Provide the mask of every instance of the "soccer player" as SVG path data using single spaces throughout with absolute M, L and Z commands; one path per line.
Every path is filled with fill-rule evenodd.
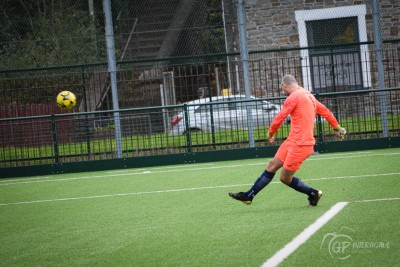
M 297 191 L 308 195 L 309 206 L 316 206 L 322 195 L 322 191 L 310 187 L 294 175 L 301 165 L 313 152 L 315 141 L 313 134 L 315 116 L 318 114 L 325 118 L 332 127 L 339 138 L 343 139 L 347 131 L 340 126 L 333 114 L 308 91 L 299 86 L 294 76 L 288 74 L 283 77 L 281 85 L 283 92 L 287 97 L 281 110 L 276 116 L 272 122 L 268 134 L 268 140 L 271 144 L 274 140 L 274 135 L 287 117 L 289 114 L 291 119 L 291 126 L 289 135 L 279 148 L 274 157 L 268 164 L 265 170 L 250 189 L 249 191 L 245 192 L 234 193 L 230 192 L 229 196 L 248 205 L 252 203 L 253 198 L 266 186 L 271 182 L 276 172 L 281 168 L 280 181 Z

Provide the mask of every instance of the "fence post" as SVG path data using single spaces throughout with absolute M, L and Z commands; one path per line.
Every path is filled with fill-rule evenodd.
M 54 151 L 54 155 L 55 163 L 58 164 L 59 162 L 59 149 L 58 142 L 57 131 L 56 122 L 55 118 L 56 118 L 54 114 L 52 114 L 51 117 L 52 131 L 52 135 Z
M 321 144 L 323 141 L 323 136 L 322 123 L 321 116 L 317 114 L 316 119 L 317 117 L 317 129 L 319 141 Z M 319 94 L 316 94 L 315 97 L 319 102 Z
M 250 87 L 249 73 L 249 69 L 248 60 L 249 62 L 248 54 L 246 26 L 246 21 L 244 5 L 244 0 L 238 0 L 238 18 L 240 41 L 240 53 L 242 62 L 243 70 L 244 89 L 245 91 L 246 99 L 250 99 L 251 90 Z M 255 146 L 254 131 L 252 111 L 249 102 L 246 102 L 247 121 L 249 141 L 249 147 L 254 148 Z
M 372 0 L 372 6 L 374 33 L 374 42 L 376 49 L 377 57 L 378 79 L 378 83 L 379 89 L 385 88 L 383 66 L 382 47 L 382 43 L 380 21 L 380 17 L 379 0 Z M 386 103 L 386 92 L 384 91 L 379 92 L 381 113 L 382 127 L 383 137 L 388 137 L 388 133 L 389 131 L 388 127 L 388 123 Z
M 214 110 L 212 102 L 212 97 L 213 96 L 209 95 L 210 107 L 209 109 L 210 113 L 211 130 L 212 139 L 212 143 L 214 147 L 215 148 L 216 148 L 215 144 L 216 144 L 215 132 L 214 115 Z M 211 86 L 210 87 L 211 89 Z
M 115 134 L 117 155 L 118 158 L 122 158 L 122 137 L 120 121 L 119 104 L 118 98 L 117 79 L 116 74 L 117 70 L 116 67 L 115 52 L 114 35 L 112 23 L 111 4 L 111 0 L 103 0 L 103 8 L 105 19 L 105 31 L 107 48 L 108 66 L 108 71 L 110 76 L 113 108 L 115 110 L 114 115 Z
M 85 121 L 84 126 L 86 130 L 86 139 L 88 155 L 89 157 L 91 153 L 90 137 L 89 122 L 89 118 L 87 114 L 85 116 Z M 84 110 L 86 112 L 88 112 L 87 102 L 86 91 L 86 84 L 85 73 L 85 69 L 82 65 L 82 82 L 83 92 Z
M 187 152 L 190 153 L 192 152 L 192 145 L 190 133 L 190 128 L 188 118 L 188 109 L 187 104 L 184 104 L 183 107 L 184 116 L 185 124 L 186 134 L 187 148 Z

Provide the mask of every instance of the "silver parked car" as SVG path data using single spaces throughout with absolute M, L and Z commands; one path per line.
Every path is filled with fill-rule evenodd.
M 249 105 L 249 109 L 252 112 L 253 124 L 255 128 L 262 126 L 269 125 L 275 116 L 280 111 L 280 106 L 264 100 L 239 102 L 248 99 L 243 95 L 232 95 L 230 96 L 218 96 L 210 98 L 205 98 L 192 101 L 186 103 L 188 106 L 188 125 L 191 131 L 195 130 L 212 131 L 213 128 L 216 131 L 226 129 L 247 129 L 248 125 L 248 118 L 246 105 Z M 173 117 L 171 121 L 172 127 L 171 133 L 175 135 L 183 134 L 186 132 L 185 117 L 182 111 L 181 113 Z M 256 100 L 256 97 L 251 97 L 252 100 Z

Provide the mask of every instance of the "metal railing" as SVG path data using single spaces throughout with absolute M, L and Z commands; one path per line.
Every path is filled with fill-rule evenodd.
M 202 97 L 221 95 L 227 90 L 233 94 L 244 93 L 241 63 L 237 53 L 220 54 L 140 60 L 118 61 L 117 80 L 119 105 L 121 109 L 160 106 L 164 103 L 182 103 Z M 62 89 L 74 92 L 77 97 L 79 112 L 113 109 L 111 93 L 107 89 L 110 84 L 105 62 L 95 64 L 77 65 L 0 71 L 0 99 L 3 104 L 0 108 L 0 118 L 46 115 L 60 112 L 55 105 L 55 97 Z M 287 73 L 293 74 L 303 86 L 316 92 L 336 92 L 380 88 L 377 83 L 377 62 L 372 42 L 357 44 L 369 47 L 367 51 L 360 52 L 360 59 L 346 55 L 336 55 L 334 64 L 323 57 L 311 64 L 307 58 L 301 57 L 301 51 L 313 47 L 258 51 L 250 52 L 249 57 L 251 87 L 253 95 L 261 97 L 281 97 L 280 80 Z M 399 54 L 400 40 L 384 41 L 383 57 L 385 88 L 395 88 L 400 86 L 399 75 Z M 167 92 L 171 91 L 174 94 L 162 94 L 161 87 Z M 353 63 L 344 64 L 345 59 Z M 311 70 L 315 72 L 312 76 Z M 339 78 L 338 73 L 342 73 Z
M 242 107 L 250 106 L 257 122 L 252 130 L 254 134 L 256 147 L 270 146 L 266 142 L 267 129 L 275 113 L 267 113 L 266 103 L 279 108 L 284 97 L 210 102 L 195 104 L 183 104 L 171 106 L 126 109 L 118 110 L 121 119 L 122 153 L 123 158 L 146 156 L 165 155 L 244 148 L 249 148 L 248 132 Z M 0 168 L 53 164 L 91 160 L 113 159 L 117 157 L 117 152 L 113 119 L 113 110 L 105 111 L 59 114 L 0 119 Z M 345 141 L 382 138 L 382 124 L 386 123 L 389 130 L 389 137 L 400 137 L 400 88 L 379 90 L 367 90 L 319 94 L 315 96 L 330 109 L 338 119 L 341 125 L 347 129 L 348 133 Z M 335 141 L 334 133 L 328 123 L 319 117 L 316 122 L 315 133 L 317 143 Z M 173 132 L 175 127 L 165 124 L 165 115 L 170 115 L 182 116 L 183 129 Z M 380 93 L 386 93 L 388 120 L 383 123 L 380 111 L 379 98 Z M 289 133 L 290 123 L 285 123 L 277 133 L 275 145 L 283 141 Z M 170 121 L 176 124 L 176 120 L 170 117 Z M 200 110 L 207 110 L 203 114 Z

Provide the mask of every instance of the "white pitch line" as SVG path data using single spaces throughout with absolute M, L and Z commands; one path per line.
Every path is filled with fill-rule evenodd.
M 354 176 L 341 176 L 331 177 L 313 178 L 305 178 L 304 181 L 317 181 L 324 180 L 341 179 L 348 179 L 357 178 L 370 177 L 385 176 L 400 175 L 400 173 L 382 173 L 380 174 L 366 174 Z
M 318 154 L 312 154 L 312 156 L 324 157 L 328 157 L 333 155 L 337 156 L 346 155 L 351 155 L 370 154 L 374 153 L 372 151 L 352 152 L 337 153 L 331 154 L 333 153 L 322 153 L 322 154 L 317 151 L 314 151 Z
M 127 169 L 121 170 L 107 171 L 106 173 L 112 174 L 117 173 L 132 172 L 132 170 L 139 171 L 146 171 L 157 170 L 174 169 L 191 168 L 194 166 L 189 164 L 187 165 L 169 166 L 158 167 L 154 167 L 135 169 Z M 216 165 L 214 164 L 199 164 L 195 166 L 197 167 L 208 166 Z M 150 168 L 151 170 L 148 169 Z
M 136 172 L 134 168 L 131 173 L 117 173 L 105 175 L 81 176 L 82 177 L 63 178 L 49 179 L 41 180 L 27 181 L 25 180 L 20 182 L 17 180 L 6 183 L 0 184 L 0 186 L 19 184 L 28 184 L 35 183 L 52 182 L 67 181 L 74 180 L 93 179 L 100 178 L 119 177 L 126 176 L 141 175 L 145 174 L 146 175 L 151 173 L 154 174 L 165 173 L 195 171 L 200 170 L 219 169 L 228 168 L 241 167 L 257 165 L 260 165 L 260 163 L 254 163 L 250 164 L 243 164 L 223 166 L 197 167 L 195 166 L 191 169 L 172 169 L 156 171 L 151 171 L 151 169 L 147 170 L 141 170 L 140 172 Z
M 135 192 L 122 193 L 102 195 L 92 196 L 88 196 L 68 198 L 55 199 L 45 200 L 39 200 L 19 202 L 9 203 L 0 203 L 0 206 L 16 205 L 23 204 L 27 204 L 49 202 L 53 202 L 69 200 L 92 199 L 98 198 L 115 197 L 119 196 L 140 195 L 144 194 L 165 193 L 185 191 L 201 190 L 208 189 L 215 189 L 233 187 L 239 187 L 250 186 L 254 184 L 237 184 L 235 185 L 231 185 L 211 186 L 190 188 L 174 189 L 153 191 Z M 354 176 L 347 176 L 335 177 L 323 178 L 307 179 L 307 181 L 311 180 L 316 181 L 320 180 L 343 179 L 353 179 L 365 177 L 376 177 L 383 176 L 400 175 L 400 173 L 390 173 L 386 174 L 373 174 Z M 282 182 L 274 181 L 270 184 L 277 184 Z
M 182 165 L 189 168 L 183 168 L 179 166 L 154 167 L 150 168 L 142 168 L 126 170 L 119 170 L 112 172 L 105 172 L 109 174 L 104 175 L 82 176 L 78 177 L 66 178 L 37 177 L 27 178 L 16 178 L 4 180 L 0 181 L 0 186 L 6 185 L 23 184 L 66 181 L 72 180 L 91 179 L 113 177 L 120 176 L 141 175 L 145 175 L 151 173 L 167 173 L 171 172 L 192 171 L 202 170 L 209 169 L 218 169 L 240 167 L 250 166 L 265 165 L 267 162 L 258 162 L 254 163 L 238 164 L 219 166 L 207 166 L 213 164 L 189 165 Z M 361 152 L 359 153 L 347 153 L 342 155 L 351 154 L 356 154 L 353 156 L 343 157 L 337 154 L 323 157 L 321 155 L 317 156 L 313 156 L 307 160 L 309 161 L 320 160 L 345 159 L 350 158 L 355 158 L 367 156 L 391 156 L 400 155 L 400 153 L 391 153 L 373 154 L 365 152 L 366 153 Z M 159 169 L 159 171 L 152 171 L 155 170 Z
M 87 176 L 67 178 L 52 179 L 27 181 L 28 180 L 18 181 L 18 180 L 6 183 L 0 183 L 0 187 L 3 186 L 11 185 L 28 184 L 50 182 L 57 182 L 78 180 L 103 178 L 116 177 L 135 175 L 146 175 L 152 173 L 152 174 L 167 173 L 185 171 L 194 171 L 208 169 L 218 169 L 228 167 L 232 168 L 235 167 L 240 167 L 254 165 L 259 165 L 257 164 L 245 164 L 243 165 L 216 166 L 212 166 L 207 168 L 196 168 L 184 170 L 180 169 L 175 170 L 155 171 L 146 171 L 127 173 L 114 174 L 104 175 Z M 314 178 L 305 178 L 304 181 L 312 181 L 338 179 L 346 179 L 366 177 L 388 176 L 395 175 L 400 175 L 400 173 L 381 173 L 379 174 L 369 174 L 354 176 L 346 176 Z
M 18 178 L 5 178 L 4 180 L 0 180 L 0 186 L 3 183 L 7 183 L 13 180 L 18 179 L 18 181 L 22 181 L 29 180 L 27 181 L 33 180 L 50 179 L 51 179 L 51 176 L 41 176 L 39 177 L 30 177 L 22 178 L 24 177 Z
M 319 218 L 312 224 L 290 242 L 277 252 L 262 265 L 264 267 L 273 267 L 278 265 L 282 262 L 299 247 L 304 243 L 315 233 L 344 208 L 349 202 L 338 202 L 330 209 Z
M 381 201 L 391 201 L 400 200 L 400 198 L 381 198 L 383 199 L 379 199 L 363 200 L 359 200 L 353 201 L 351 202 L 358 203 L 374 202 Z
M 141 195 L 148 194 L 169 193 L 173 192 L 192 191 L 198 190 L 213 189 L 226 188 L 244 186 L 243 184 L 238 184 L 240 185 L 233 185 L 211 186 L 202 187 L 186 188 L 176 189 L 164 190 L 152 191 L 134 192 L 122 193 L 102 195 L 93 196 L 75 197 L 55 199 L 41 200 L 28 201 L 9 203 L 0 203 L 0 206 L 18 205 L 23 204 L 30 204 L 39 203 L 54 202 L 72 200 L 94 199 L 99 198 L 104 198 L 122 196 Z M 248 186 L 252 184 L 244 184 Z
M 381 154 L 362 154 L 345 157 L 337 157 L 333 155 L 330 156 L 332 157 L 324 157 L 324 158 L 317 156 L 308 158 L 307 161 L 314 160 L 325 160 L 330 159 L 328 160 L 337 159 L 346 159 L 355 158 L 376 156 L 395 156 L 400 155 L 400 153 L 383 153 Z

